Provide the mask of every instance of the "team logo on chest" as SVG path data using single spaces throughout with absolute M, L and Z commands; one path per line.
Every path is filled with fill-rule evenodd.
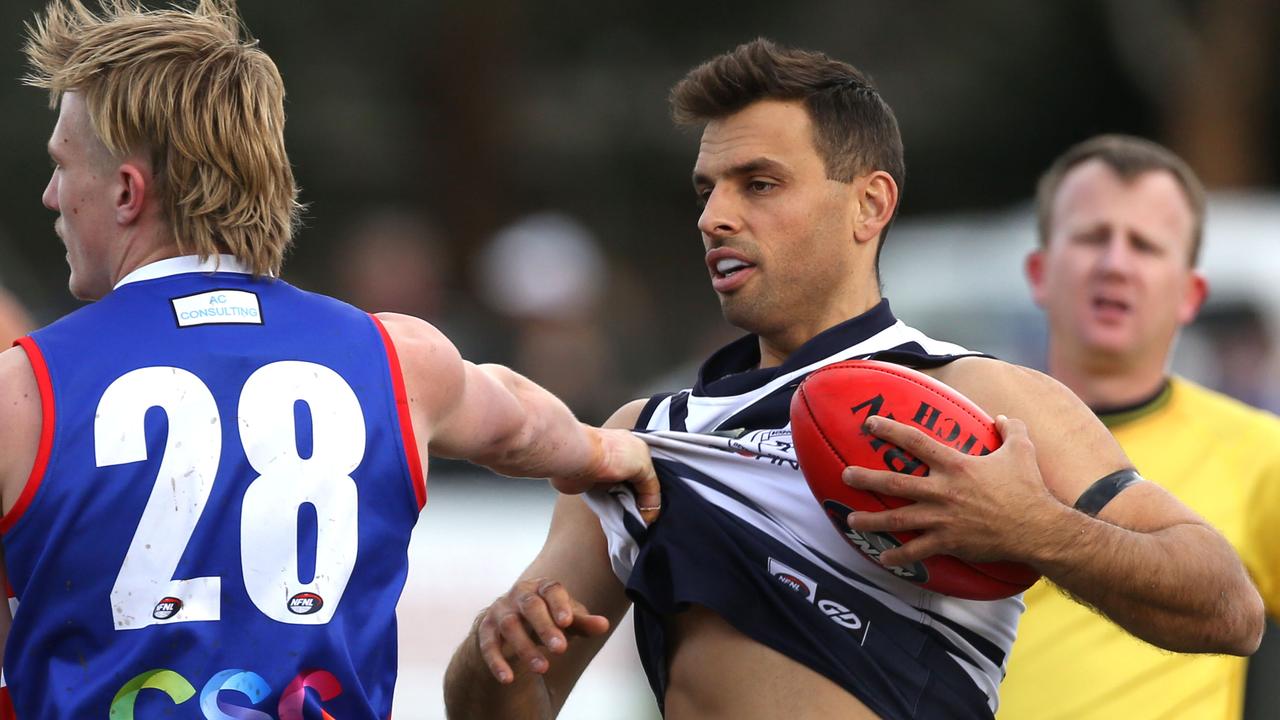
M 774 578 L 785 586 L 798 594 L 803 596 L 810 602 L 814 601 L 817 589 L 817 583 L 806 575 L 787 565 L 770 557 L 768 561 L 768 571 Z
M 302 592 L 296 594 L 289 599 L 288 604 L 288 610 L 293 613 L 299 615 L 309 615 L 318 612 L 324 605 L 323 599 L 318 594 L 311 592 Z
M 161 599 L 155 606 L 152 613 L 152 617 L 158 620 L 166 620 L 176 615 L 183 608 L 183 603 L 181 599 L 172 596 L 168 596 Z

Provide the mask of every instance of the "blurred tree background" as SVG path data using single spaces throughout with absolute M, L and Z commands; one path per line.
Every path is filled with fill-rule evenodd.
M 608 380 L 637 388 L 680 358 L 700 353 L 718 310 L 705 278 L 689 176 L 698 135 L 673 128 L 667 115 L 666 91 L 692 65 L 757 35 L 826 52 L 868 70 L 900 117 L 907 151 L 908 174 L 901 213 L 905 219 L 940 213 L 1000 208 L 1029 198 L 1037 174 L 1065 145 L 1101 131 L 1127 131 L 1163 141 L 1188 158 L 1214 188 L 1274 185 L 1280 166 L 1277 4 L 1266 0 L 1131 0 L 1127 2 L 909 2 L 879 5 L 822 0 L 781 3 L 675 2 L 605 4 L 573 0 L 519 3 L 514 0 L 356 3 L 327 0 L 241 0 L 245 23 L 279 65 L 288 89 L 288 142 L 309 211 L 285 275 L 307 288 L 343 294 L 363 230 L 372 216 L 389 213 L 416 218 L 433 248 L 421 281 L 436 284 L 434 301 L 419 308 L 450 330 L 469 357 L 507 362 L 519 356 L 522 328 L 548 319 L 510 316 L 494 309 L 482 287 L 494 264 L 523 262 L 519 256 L 483 259 L 493 233 L 530 214 L 551 211 L 576 221 L 600 250 L 603 267 L 581 317 L 602 335 Z M 0 10 L 10 41 L 0 60 L 7 151 L 0 162 L 0 279 L 45 323 L 74 306 L 64 290 L 66 271 L 49 212 L 39 205 L 49 166 L 43 146 L 55 118 L 42 91 L 22 86 L 21 27 L 43 5 L 39 0 L 8 0 Z M 600 404 L 614 407 L 629 395 L 622 391 Z

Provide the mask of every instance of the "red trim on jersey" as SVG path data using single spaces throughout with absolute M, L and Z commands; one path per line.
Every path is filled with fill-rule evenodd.
M 386 349 L 404 447 L 407 461 L 419 510 L 421 511 L 425 505 L 427 497 L 425 479 L 415 434 L 413 429 L 402 370 L 394 344 L 382 323 L 376 316 L 369 314 L 380 334 Z
M 12 703 L 12 700 L 7 686 L 0 686 L 0 720 L 17 720 L 17 715 Z
M 31 472 L 20 496 L 10 510 L 0 521 L 0 533 L 7 533 L 20 518 L 31 502 L 42 481 L 52 449 L 55 412 L 53 392 L 49 372 L 42 353 L 33 339 L 28 336 L 15 340 L 14 345 L 19 346 L 26 352 L 36 378 L 41 401 L 42 415 L 42 424 L 37 455 Z

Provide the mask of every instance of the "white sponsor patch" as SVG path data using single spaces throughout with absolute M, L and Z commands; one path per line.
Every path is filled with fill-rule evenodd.
M 171 299 L 178 325 L 182 327 L 209 324 L 263 324 L 259 300 L 255 293 L 238 290 L 215 290 L 194 295 Z

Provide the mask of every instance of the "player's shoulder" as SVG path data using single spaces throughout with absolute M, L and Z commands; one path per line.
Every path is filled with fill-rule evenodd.
M 14 346 L 0 352 L 0 396 L 20 394 L 25 386 L 35 387 L 35 377 L 33 368 L 26 350 L 22 347 Z
M 417 317 L 395 313 L 378 313 L 373 316 L 384 332 L 389 351 L 394 355 L 394 364 L 398 365 L 412 409 L 433 415 L 440 407 L 451 406 L 465 384 L 466 370 L 464 361 L 456 348 L 442 332 L 430 323 Z
M 1046 374 L 1030 368 L 987 357 L 962 357 L 938 369 L 934 376 L 972 401 L 991 417 L 1002 415 L 1020 420 L 1026 424 L 1037 444 L 1047 443 L 1065 451 L 1072 445 L 1084 442 L 1113 445 L 1110 434 L 1089 408 L 1065 385 Z M 1114 454 L 1120 456 L 1118 445 Z
M 608 418 L 602 427 L 630 429 L 635 428 L 644 410 L 651 400 L 647 398 L 638 398 L 623 405 Z
M 0 352 L 0 405 L 6 422 L 0 423 L 0 480 L 4 484 L 3 492 L 7 492 L 10 479 L 25 475 L 30 468 L 30 461 L 34 456 L 42 419 L 42 398 L 34 368 L 30 359 L 23 348 L 16 346 Z
M 458 354 L 456 348 L 440 330 L 430 323 L 417 317 L 397 313 L 383 312 L 373 316 L 385 331 L 401 358 L 401 362 L 428 362 L 437 356 L 444 355 L 451 360 L 457 358 Z
M 1020 410 L 1047 404 L 1054 406 L 1061 404 L 1080 405 L 1079 401 L 1071 391 L 1055 379 L 1039 371 L 990 357 L 976 355 L 960 357 L 935 369 L 926 372 L 966 396 L 992 414 L 1001 413 L 1022 417 Z

